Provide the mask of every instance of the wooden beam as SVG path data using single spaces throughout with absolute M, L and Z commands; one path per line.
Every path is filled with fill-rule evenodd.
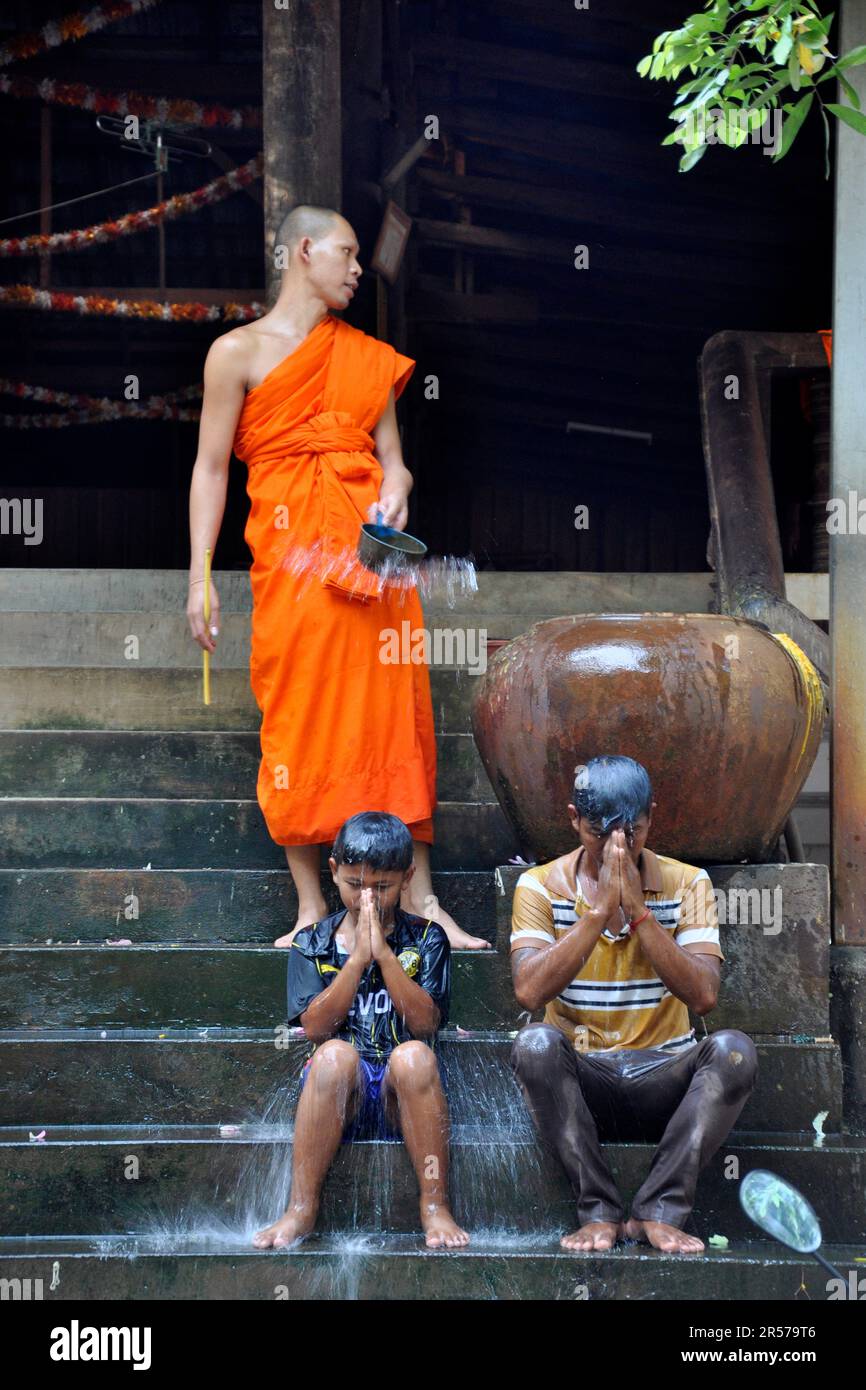
M 539 319 L 538 300 L 532 295 L 505 291 L 488 294 L 481 293 L 465 294 L 445 288 L 420 288 L 416 279 L 409 306 L 409 318 L 418 323 L 475 324 L 518 324 L 537 323 Z M 421 276 L 420 281 L 432 280 L 433 277 Z
M 658 106 L 657 89 L 620 64 L 607 63 L 594 57 L 584 62 L 545 51 L 533 50 L 489 42 L 475 42 L 461 35 L 443 35 L 431 33 L 415 35 L 412 40 L 412 53 L 417 66 L 433 67 L 438 71 L 457 72 L 462 77 L 468 72 L 476 72 L 492 79 L 570 93 L 576 96 L 595 96 L 614 97 L 618 103 L 623 101 L 640 102 Z
M 585 231 L 577 209 L 570 229 L 557 238 L 528 235 L 467 223 L 457 223 L 425 218 L 415 219 L 415 229 L 422 240 L 435 245 L 470 248 L 534 262 L 546 261 L 570 271 L 573 264 L 573 245 L 585 244 L 589 247 L 590 263 L 610 280 L 616 278 L 668 279 L 674 284 L 692 283 L 704 289 L 707 283 L 707 260 L 703 251 L 677 252 L 674 256 L 667 252 L 644 250 L 632 244 L 613 244 L 608 237 L 603 245 L 590 239 L 584 242 Z M 715 259 L 714 269 L 717 280 L 729 279 L 740 285 L 764 286 L 769 269 L 750 260 L 744 263 L 741 256 L 725 260 L 720 256 Z M 580 272 L 585 278 L 591 271 Z M 725 273 L 726 264 L 730 274 L 728 278 Z
M 608 233 L 618 225 L 637 231 L 654 231 L 663 235 L 669 244 L 690 243 L 698 236 L 705 248 L 732 241 L 741 250 L 745 234 L 751 242 L 766 242 L 778 259 L 779 223 L 763 218 L 759 225 L 749 217 L 747 227 L 738 216 L 720 220 L 711 209 L 704 210 L 692 204 L 677 209 L 676 219 L 672 221 L 669 201 L 657 192 L 657 203 L 606 193 L 588 192 L 580 188 L 557 188 L 530 183 L 522 176 L 508 177 L 501 164 L 495 166 L 498 177 L 459 176 L 423 163 L 417 167 L 413 177 L 421 184 L 449 201 L 459 197 L 480 207 L 519 209 L 554 218 L 573 220 L 579 215 L 583 227 Z

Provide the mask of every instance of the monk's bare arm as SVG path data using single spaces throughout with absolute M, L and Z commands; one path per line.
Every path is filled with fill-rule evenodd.
M 547 946 L 521 946 L 512 952 L 512 973 L 515 996 L 523 1008 L 532 1011 L 545 1006 L 569 984 L 580 971 L 594 948 L 605 926 L 606 914 L 592 910 L 583 914 L 571 929 L 554 944 Z
M 204 586 L 201 582 L 206 548 L 214 551 L 224 512 L 232 444 L 244 399 L 248 367 L 249 348 L 244 339 L 230 332 L 213 343 L 206 358 L 204 370 L 204 392 L 197 453 L 190 485 L 190 582 L 187 613 L 193 638 L 206 650 L 215 651 L 215 642 L 203 623 Z M 211 625 L 219 628 L 219 600 L 213 585 L 211 591 Z
M 394 392 L 392 386 L 383 414 L 374 429 L 375 454 L 384 471 L 379 502 L 384 524 L 403 530 L 408 519 L 408 497 L 413 485 L 413 478 L 403 461 L 401 444 L 397 422 Z M 375 515 L 371 513 L 369 520 L 375 520 Z M 375 513 L 375 506 L 370 512 Z

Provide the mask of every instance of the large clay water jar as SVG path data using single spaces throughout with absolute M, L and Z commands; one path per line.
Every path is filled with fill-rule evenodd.
M 813 667 L 795 645 L 750 621 L 719 614 L 582 614 L 542 622 L 496 651 L 475 689 L 472 711 L 473 734 L 492 785 L 526 856 L 541 862 L 572 850 L 577 842 L 565 808 L 572 800 L 576 768 L 598 754 L 624 754 L 642 762 L 649 772 L 657 805 L 648 842 L 654 851 L 692 862 L 767 861 L 817 754 L 825 715 L 823 688 Z

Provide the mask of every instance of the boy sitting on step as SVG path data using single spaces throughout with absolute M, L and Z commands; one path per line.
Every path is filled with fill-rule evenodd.
M 443 928 L 399 908 L 400 894 L 414 873 L 412 837 L 403 822 L 388 813 L 368 812 L 350 817 L 336 835 L 329 866 L 344 908 L 297 933 L 289 950 L 287 978 L 289 1024 L 300 1022 L 316 1050 L 304 1067 L 295 1122 L 291 1195 L 285 1215 L 253 1238 L 257 1248 L 285 1247 L 309 1235 L 316 1222 L 322 1184 L 342 1140 L 403 1136 L 420 1186 L 420 1219 L 429 1248 L 466 1246 L 470 1237 L 453 1220 L 447 1198 L 448 1114 L 432 1043 L 447 1017 L 450 988 L 450 947 Z

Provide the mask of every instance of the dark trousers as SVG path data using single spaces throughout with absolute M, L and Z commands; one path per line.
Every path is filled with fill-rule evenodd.
M 738 1030 L 720 1030 L 674 1056 L 658 1049 L 598 1053 L 577 1051 L 560 1029 L 541 1023 L 525 1026 L 514 1043 L 511 1060 L 540 1136 L 558 1154 L 577 1196 L 579 1223 L 622 1220 L 624 1214 L 621 1197 L 602 1153 L 600 1140 L 659 1142 L 648 1174 L 631 1206 L 632 1217 L 661 1222 L 682 1229 L 692 1209 L 698 1176 L 733 1127 L 754 1086 L 757 1072 L 757 1054 L 753 1040 Z

